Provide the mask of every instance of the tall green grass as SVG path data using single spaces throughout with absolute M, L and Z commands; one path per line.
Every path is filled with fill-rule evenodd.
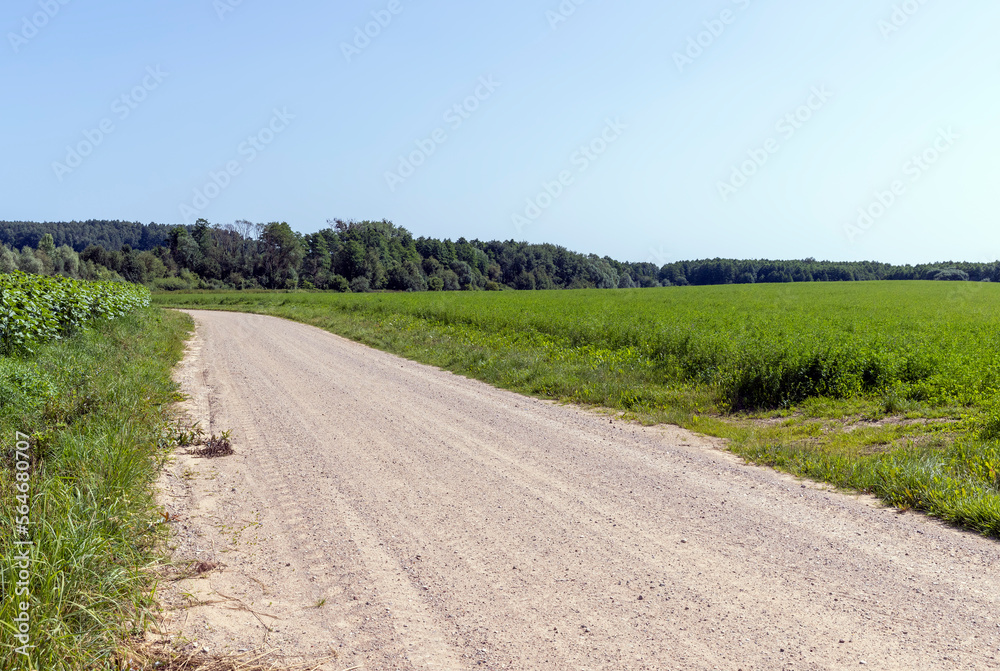
M 177 396 L 169 371 L 179 359 L 190 321 L 182 315 L 146 308 L 76 333 L 70 338 L 38 346 L 30 356 L 0 359 L 0 544 L 4 559 L 0 569 L 0 669 L 104 669 L 121 642 L 144 631 L 154 585 L 146 568 L 156 561 L 157 513 L 152 487 L 157 471 L 168 450 L 162 437 L 167 407 Z M 15 431 L 30 435 L 31 467 L 29 603 L 31 651 L 27 658 L 16 652 L 15 616 L 24 597 L 16 595 L 19 568 L 9 560 L 16 554 L 16 502 Z
M 1000 418 L 993 413 L 1000 387 L 1000 286 L 984 283 L 880 282 L 868 283 L 721 286 L 607 291 L 367 294 L 232 292 L 154 295 L 154 303 L 165 306 L 236 310 L 286 317 L 325 328 L 364 343 L 524 393 L 616 409 L 647 422 L 669 422 L 728 439 L 731 449 L 748 459 L 847 488 L 876 494 L 889 504 L 921 510 L 991 535 L 1000 536 L 996 473 Z
M 801 476 L 827 482 L 840 487 L 873 494 L 889 505 L 905 510 L 913 509 L 927 512 L 949 522 L 1000 539 L 1000 444 L 994 441 L 984 441 L 972 433 L 949 443 L 919 447 L 911 445 L 895 448 L 885 453 L 865 454 L 850 450 L 820 450 L 780 443 L 748 442 L 737 444 L 735 451 L 750 460 Z

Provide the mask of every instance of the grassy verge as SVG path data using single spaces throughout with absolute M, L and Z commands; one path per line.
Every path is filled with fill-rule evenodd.
M 143 309 L 76 334 L 72 338 L 43 345 L 26 357 L 0 358 L 0 538 L 4 561 L 0 569 L 0 586 L 4 596 L 0 610 L 0 669 L 106 669 L 121 642 L 144 631 L 154 586 L 145 568 L 157 561 L 156 543 L 159 515 L 153 496 L 153 482 L 167 452 L 163 431 L 168 405 L 176 399 L 176 387 L 170 377 L 171 368 L 179 360 L 190 321 L 182 315 L 155 309 Z M 28 519 L 26 536 L 17 532 L 23 515 Z M 16 544 L 29 539 L 31 546 Z
M 979 287 L 959 288 L 919 283 L 866 285 L 849 286 L 744 287 L 592 292 L 539 292 L 492 294 L 341 295 L 298 293 L 199 293 L 155 295 L 154 303 L 164 306 L 232 310 L 280 316 L 320 327 L 360 342 L 525 394 L 617 410 L 644 423 L 671 423 L 728 440 L 731 450 L 751 461 L 848 489 L 870 493 L 901 509 L 917 509 L 990 536 L 1000 537 L 1000 417 L 995 410 L 997 353 L 992 346 L 1000 321 L 993 310 L 1000 297 Z M 734 412 L 731 392 L 750 379 L 775 402 L 771 408 Z M 822 381 L 829 395 L 793 395 L 810 378 Z M 785 354 L 771 368 L 760 363 L 779 350 Z

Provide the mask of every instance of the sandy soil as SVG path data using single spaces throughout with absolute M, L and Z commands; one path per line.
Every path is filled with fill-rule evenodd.
M 178 373 L 191 417 L 215 433 L 231 429 L 236 455 L 210 460 L 181 455 L 163 479 L 164 504 L 173 513 L 177 558 L 217 564 L 211 571 L 165 586 L 169 629 L 198 648 L 218 652 L 272 648 L 293 658 L 339 655 L 326 669 L 688 669 L 1000 669 L 1000 544 L 944 526 L 917 514 L 898 514 L 864 497 L 851 497 L 738 461 L 715 441 L 672 427 L 645 428 L 604 415 L 524 397 L 361 346 L 312 327 L 267 317 L 232 313 L 192 312 L 199 328 Z

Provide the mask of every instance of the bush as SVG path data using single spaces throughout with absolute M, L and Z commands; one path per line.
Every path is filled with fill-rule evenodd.
M 366 277 L 360 276 L 362 277 L 357 277 L 350 282 L 349 286 L 352 292 L 357 293 L 365 293 L 370 291 L 370 282 Z
M 869 392 L 885 391 L 898 380 L 898 366 L 888 355 L 871 351 L 844 351 L 833 347 L 819 351 L 792 351 L 770 350 L 755 347 L 753 351 L 743 351 L 721 376 L 721 391 L 727 405 L 731 410 L 754 410 L 789 407 L 811 397 L 847 398 Z
M 461 286 L 457 274 L 451 270 L 446 270 L 441 273 L 441 278 L 443 282 L 443 289 L 446 291 L 461 291 Z
M 182 291 L 189 290 L 191 287 L 189 283 L 180 277 L 167 277 L 154 280 L 151 287 L 155 290 L 170 291 Z
M 329 288 L 335 292 L 344 293 L 352 292 L 350 284 L 346 278 L 340 275 L 335 275 L 330 279 Z

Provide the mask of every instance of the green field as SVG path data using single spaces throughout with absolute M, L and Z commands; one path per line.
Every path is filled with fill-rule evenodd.
M 921 509 L 985 533 L 1000 536 L 1000 463 L 996 438 L 1000 438 L 1000 287 L 986 282 L 896 282 L 751 285 L 591 291 L 379 294 L 275 293 L 238 292 L 157 294 L 153 303 L 163 306 L 238 310 L 281 316 L 319 326 L 365 343 L 523 393 L 615 409 L 644 422 L 670 422 L 729 439 L 731 448 L 747 459 L 848 488 L 874 493 L 895 506 Z

